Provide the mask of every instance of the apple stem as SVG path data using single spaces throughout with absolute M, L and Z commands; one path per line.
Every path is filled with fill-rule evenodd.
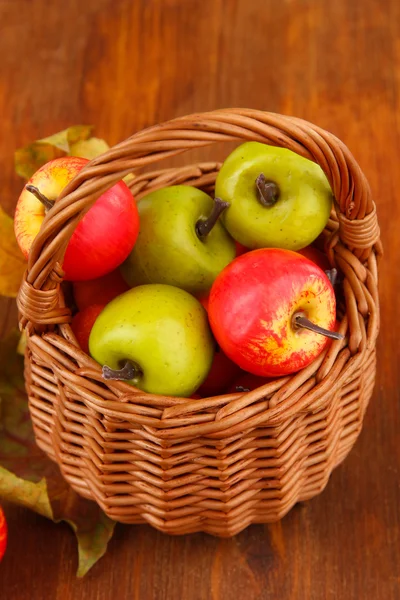
M 115 370 L 106 365 L 103 366 L 102 371 L 103 378 L 107 380 L 117 380 L 126 381 L 130 380 L 134 378 L 138 375 L 139 371 L 137 367 L 130 361 L 126 361 L 124 366 L 121 369 Z
M 40 191 L 37 187 L 30 184 L 27 184 L 25 187 L 26 190 L 34 195 L 43 205 L 44 206 L 46 211 L 49 211 L 54 205 L 54 201 L 49 199 L 43 194 Z
M 219 197 L 214 198 L 214 202 L 212 210 L 210 214 L 207 218 L 202 218 L 197 221 L 196 226 L 196 232 L 200 240 L 204 241 L 207 236 L 211 231 L 215 225 L 223 211 L 227 209 L 230 205 L 230 203 L 224 201 Z
M 301 314 L 298 313 L 294 315 L 293 320 L 295 328 L 304 328 L 314 332 L 325 336 L 326 337 L 336 340 L 341 340 L 345 337 L 343 335 L 337 332 L 328 330 L 317 325 Z
M 262 172 L 257 178 L 255 183 L 257 188 L 258 194 L 258 199 L 261 204 L 266 207 L 270 207 L 274 205 L 279 199 L 280 191 L 278 186 L 275 182 L 266 180 L 265 176 Z
M 336 268 L 332 268 L 325 271 L 325 273 L 327 276 L 332 286 L 333 286 L 336 284 L 338 275 Z

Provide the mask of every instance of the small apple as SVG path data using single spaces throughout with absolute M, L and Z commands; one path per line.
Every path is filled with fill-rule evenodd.
M 119 269 L 117 269 L 97 279 L 73 282 L 72 286 L 74 299 L 77 306 L 80 311 L 95 304 L 107 305 L 112 299 L 130 289 L 120 273 Z
M 199 301 L 208 313 L 209 295 L 209 293 L 206 294 L 198 296 L 198 299 Z
M 187 397 L 194 393 L 207 376 L 213 360 L 215 343 L 210 330 L 206 312 L 199 302 L 191 295 L 184 290 L 171 286 L 159 284 L 150 284 L 133 288 L 111 301 L 103 310 L 93 326 L 89 340 L 90 355 L 103 366 L 103 375 L 105 379 L 118 379 L 125 380 L 148 393 Z
M 71 323 L 71 328 L 82 350 L 88 354 L 89 354 L 89 348 L 88 343 L 91 330 L 97 318 L 104 308 L 105 305 L 93 305 L 85 308 L 74 316 Z
M 239 367 L 228 358 L 218 345 L 217 345 L 215 350 L 214 359 L 209 373 L 206 379 L 200 387 L 198 391 L 203 397 L 209 397 L 225 393 L 227 388 L 235 377 L 239 372 Z M 199 301 L 208 313 L 209 298 L 209 294 L 208 294 L 197 297 Z
M 239 376 L 231 385 L 228 390 L 228 393 L 236 393 L 241 392 L 252 391 L 266 384 L 272 380 L 269 378 L 265 378 L 261 377 L 242 371 Z
M 140 217 L 140 231 L 136 245 L 120 269 L 128 284 L 132 286 L 150 283 L 161 283 L 176 286 L 196 295 L 209 291 L 216 276 L 226 265 L 234 259 L 236 254 L 234 242 L 218 219 L 227 205 L 216 198 L 214 202 L 207 194 L 192 186 L 179 185 L 164 188 L 150 193 L 137 203 Z
M 210 397 L 225 393 L 227 389 L 239 371 L 239 367 L 225 355 L 225 353 L 217 346 L 215 351 L 213 363 L 207 377 L 197 391 L 203 397 Z
M 139 219 L 136 204 L 129 189 L 124 182 L 120 181 L 102 195 L 80 221 L 73 234 L 67 248 L 63 264 L 66 280 L 79 280 L 94 279 L 112 271 L 124 261 L 135 244 L 139 228 Z M 19 197 L 15 213 L 14 226 L 16 238 L 23 254 L 27 258 L 34 239 L 39 231 L 46 212 L 51 209 L 56 198 L 66 186 L 89 161 L 79 157 L 63 157 L 52 160 L 41 167 L 31 178 Z
M 6 520 L 5 517 L 4 512 L 1 506 L 0 507 L 0 563 L 6 551 L 8 533 Z
M 211 290 L 208 310 L 211 327 L 217 341 L 227 356 L 244 370 L 260 377 L 274 377 L 292 373 L 310 364 L 326 346 L 328 338 L 343 339 L 341 335 L 334 332 L 336 311 L 335 295 L 332 286 L 325 273 L 316 265 L 298 253 L 282 249 L 259 249 L 240 256 L 224 269 L 216 279 Z
M 235 244 L 236 250 L 236 256 L 240 256 L 245 253 L 249 251 L 250 250 L 238 242 L 236 240 Z
M 215 195 L 230 204 L 221 217 L 228 231 L 236 241 L 251 249 L 267 247 L 275 247 L 296 250 L 309 245 L 321 232 L 327 223 L 332 205 L 332 192 L 326 177 L 319 165 L 287 149 L 267 145 L 257 142 L 246 142 L 235 149 L 224 162 L 216 180 Z
M 330 264 L 326 255 L 322 253 L 319 249 L 313 246 L 308 246 L 304 248 L 296 251 L 315 263 L 324 271 L 327 271 L 331 269 Z

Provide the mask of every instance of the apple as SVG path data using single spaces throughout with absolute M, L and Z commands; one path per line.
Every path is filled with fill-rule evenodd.
M 208 313 L 209 295 L 209 293 L 206 293 L 208 294 L 198 296 L 198 299 L 199 301 Z
M 261 377 L 242 371 L 240 375 L 235 380 L 228 389 L 228 393 L 233 393 L 251 391 L 260 387 L 270 382 L 272 380 L 269 378 L 265 378 Z
M 236 256 L 239 256 L 249 251 L 250 250 L 238 242 L 236 240 L 235 244 L 236 250 Z
M 197 391 L 203 397 L 210 397 L 225 393 L 227 389 L 239 371 L 239 367 L 225 355 L 225 353 L 217 346 L 215 351 L 213 363 L 206 379 L 202 384 Z
M 326 255 L 322 253 L 319 249 L 313 246 L 308 246 L 304 248 L 296 251 L 307 258 L 312 261 L 319 266 L 322 270 L 327 271 L 331 269 L 330 264 Z
M 213 360 L 215 343 L 209 325 L 206 311 L 194 297 L 182 289 L 162 284 L 148 284 L 131 289 L 110 302 L 101 313 L 94 324 L 89 339 L 90 355 L 103 366 L 103 375 L 105 379 L 118 379 L 125 380 L 148 393 L 187 397 L 194 393 L 207 376 Z
M 218 199 L 212 200 L 207 194 L 191 186 L 179 185 L 164 188 L 150 193 L 138 202 L 138 207 L 141 225 L 137 243 L 121 268 L 121 272 L 130 286 L 152 283 L 159 283 L 171 285 L 184 289 L 195 295 L 209 291 L 214 280 L 218 274 L 236 255 L 235 243 L 218 219 L 227 205 Z
M 104 304 L 86 306 L 82 311 L 78 312 L 73 318 L 71 324 L 71 328 L 82 350 L 88 354 L 89 354 L 89 348 L 88 343 L 91 330 L 97 318 L 104 308 Z
M 333 196 L 328 180 L 319 165 L 287 149 L 270 146 L 257 142 L 246 142 L 235 149 L 224 162 L 216 180 L 215 195 L 230 204 L 221 217 L 228 231 L 236 241 L 250 249 L 274 247 L 296 250 L 303 248 L 316 239 L 326 225 L 331 211 Z
M 115 297 L 130 289 L 120 273 L 119 269 L 117 269 L 97 279 L 73 282 L 72 285 L 75 302 L 80 311 L 95 304 L 99 304 L 106 305 Z
M 200 387 L 198 391 L 203 397 L 209 397 L 225 393 L 227 388 L 239 372 L 239 367 L 228 358 L 217 344 L 215 351 L 214 359 L 209 373 L 206 380 L 204 382 Z M 199 301 L 208 313 L 209 298 L 209 294 L 208 294 L 197 297 Z
M 8 533 L 6 520 L 5 517 L 4 512 L 1 506 L 0 507 L 0 563 L 6 551 Z
M 260 249 L 242 255 L 225 268 L 216 279 L 210 293 L 208 314 L 211 327 L 217 342 L 228 357 L 246 371 L 261 377 L 274 377 L 292 373 L 307 366 L 323 351 L 329 338 L 340 339 L 344 337 L 334 331 L 336 311 L 335 295 L 331 284 L 326 275 L 317 265 L 298 253 L 283 249 Z
M 100 277 L 113 270 L 124 261 L 134 246 L 139 231 L 139 219 L 136 204 L 129 189 L 124 182 L 120 181 L 102 195 L 89 210 L 77 226 L 67 247 L 63 264 L 64 278 L 68 280 L 85 280 Z M 46 212 L 52 208 L 55 200 L 65 187 L 89 161 L 79 157 L 63 157 L 52 160 L 41 167 L 32 177 L 20 195 L 15 212 L 14 225 L 16 238 L 23 254 L 27 258 L 34 239 L 39 231 Z

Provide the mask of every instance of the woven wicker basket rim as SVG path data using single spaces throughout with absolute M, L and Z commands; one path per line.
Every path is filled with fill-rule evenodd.
M 78 222 L 101 194 L 128 173 L 138 174 L 132 185 L 133 190 L 143 179 L 149 184 L 144 192 L 157 180 L 173 180 L 185 173 L 194 181 L 212 180 L 218 168 L 217 163 L 206 163 L 140 175 L 143 168 L 191 149 L 219 142 L 252 140 L 285 147 L 319 164 L 330 182 L 334 195 L 337 218 L 331 220 L 326 249 L 331 262 L 343 273 L 346 313 L 340 326 L 346 337 L 344 342 L 334 342 L 327 351 L 301 372 L 248 393 L 194 401 L 166 397 L 162 417 L 152 424 L 166 440 L 171 435 L 175 437 L 230 432 L 248 415 L 257 421 L 257 415 L 251 415 L 251 407 L 265 397 L 270 398 L 263 408 L 263 422 L 273 423 L 312 406 L 322 407 L 326 391 L 339 386 L 359 365 L 378 336 L 379 316 L 376 258 L 381 252 L 378 223 L 369 185 L 362 171 L 345 144 L 332 134 L 302 119 L 255 110 L 238 108 L 220 110 L 181 117 L 140 131 L 88 163 L 61 193 L 53 209 L 47 214 L 30 253 L 27 272 L 18 297 L 21 327 L 26 327 L 33 344 L 39 336 L 58 344 L 60 351 L 67 346 L 83 369 L 89 369 L 91 376 L 99 381 L 99 366 L 81 352 L 68 325 L 70 312 L 63 299 L 60 286 L 62 275 L 61 266 L 66 246 Z M 132 389 L 127 384 L 113 382 L 107 385 L 115 391 L 125 407 L 131 402 L 160 406 L 160 398 Z M 220 406 L 213 422 L 186 424 L 177 429 L 174 418 L 199 414 Z M 97 402 L 98 411 L 116 410 L 106 398 Z M 53 341 L 57 334 L 48 332 L 54 325 L 58 325 L 62 334 L 58 342 Z

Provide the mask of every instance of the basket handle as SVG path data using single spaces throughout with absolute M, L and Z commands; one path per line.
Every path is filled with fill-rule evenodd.
M 338 238 L 362 261 L 366 261 L 374 245 L 379 249 L 379 227 L 369 185 L 359 166 L 346 146 L 332 134 L 302 119 L 250 109 L 224 109 L 177 118 L 140 131 L 88 163 L 66 187 L 44 219 L 39 233 L 35 239 L 29 257 L 27 271 L 17 299 L 21 317 L 21 326 L 25 326 L 28 321 L 45 324 L 68 321 L 68 308 L 58 306 L 58 288 L 63 274 L 61 266 L 67 245 L 77 225 L 99 196 L 127 174 L 136 172 L 146 166 L 195 148 L 226 141 L 256 141 L 287 148 L 319 164 L 327 177 L 333 191 L 339 220 Z

